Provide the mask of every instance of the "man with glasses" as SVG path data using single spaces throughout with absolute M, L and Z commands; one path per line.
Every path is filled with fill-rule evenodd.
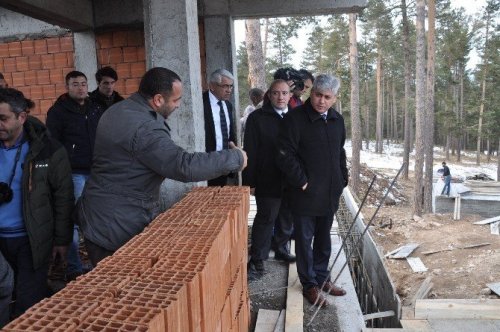
M 91 92 L 89 96 L 92 101 L 99 110 L 104 111 L 112 105 L 125 99 L 118 93 L 114 90 L 117 79 L 118 81 L 118 76 L 116 72 L 112 67 L 106 66 L 98 70 L 95 75 L 96 81 L 98 85 L 97 89 Z
M 224 69 L 218 69 L 211 74 L 209 78 L 209 90 L 203 93 L 204 114 L 205 128 L 205 138 L 206 152 L 219 151 L 228 149 L 230 141 L 236 144 L 236 137 L 233 114 L 233 107 L 229 100 L 233 90 L 234 77 L 230 72 Z M 222 186 L 226 185 L 228 180 L 228 175 L 224 175 L 208 181 L 208 186 Z M 229 176 L 235 176 L 231 174 Z
M 71 176 L 71 169 L 66 151 L 59 142 L 51 138 L 45 126 L 37 119 L 28 115 L 29 109 L 34 108 L 34 102 L 25 98 L 21 91 L 10 88 L 0 89 L 0 250 L 2 255 L 14 271 L 15 283 L 15 302 L 12 308 L 14 317 L 20 315 L 33 305 L 47 296 L 47 275 L 50 257 L 65 259 L 67 247 L 71 241 L 73 228 L 70 216 L 74 206 L 73 187 Z M 0 265 L 1 272 L 0 291 L 2 302 L 0 306 L 2 320 L 0 324 L 6 323 L 7 311 L 4 300 L 8 300 L 8 283 L 9 275 L 3 276 L 9 267 L 3 261 Z
M 67 92 L 59 97 L 54 104 L 48 111 L 47 116 L 46 124 L 52 136 L 64 145 L 68 153 L 71 165 L 74 188 L 74 194 L 76 201 L 80 197 L 86 182 L 90 174 L 97 125 L 102 114 L 104 111 L 96 107 L 88 97 L 88 93 L 87 78 L 84 73 L 77 71 L 72 71 L 67 74 L 65 79 Z M 73 241 L 68 253 L 68 264 L 67 275 L 68 279 L 73 279 L 83 273 L 82 264 L 79 255 L 79 241 L 78 228 L 75 224 L 74 237 Z

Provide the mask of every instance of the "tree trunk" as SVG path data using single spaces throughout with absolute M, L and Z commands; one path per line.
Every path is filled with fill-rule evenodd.
M 393 139 L 396 143 L 397 142 L 399 141 L 398 128 L 398 119 L 397 104 L 396 93 L 395 82 L 393 79 L 392 86 L 392 97 L 393 99 L 392 103 L 393 117 Z
M 463 66 L 461 66 L 459 74 L 459 83 L 460 87 L 459 98 L 459 123 L 461 128 L 463 128 L 463 124 L 464 104 L 463 100 L 464 96 L 464 81 L 463 79 L 464 75 L 464 71 Z M 463 132 L 464 131 L 460 130 L 457 139 L 458 139 L 457 144 L 457 162 L 461 162 L 461 153 L 463 136 Z
M 425 169 L 424 202 L 424 212 L 428 213 L 432 212 L 433 174 L 433 161 L 434 133 L 434 107 L 435 73 L 435 0 L 427 0 L 428 10 L 428 23 L 427 46 L 427 75 L 426 86 L 425 129 Z
M 365 126 L 366 150 L 369 151 L 370 131 L 370 110 L 368 104 L 368 80 L 366 80 L 364 86 L 364 97 L 365 117 Z
M 424 122 L 425 114 L 425 55 L 425 0 L 416 0 L 416 80 L 416 96 L 415 100 L 416 104 L 416 109 L 415 113 L 416 117 L 415 124 L 416 124 L 415 143 L 415 185 L 413 199 L 413 215 L 422 216 L 423 182 L 424 148 L 424 144 L 425 126 Z
M 376 129 L 376 148 L 375 152 L 381 154 L 383 151 L 383 137 L 382 133 L 383 129 L 383 109 L 382 80 L 382 56 L 380 46 L 378 47 L 377 68 L 376 72 L 377 102 Z
M 350 45 L 349 54 L 351 78 L 351 99 L 350 103 L 351 111 L 352 154 L 351 163 L 351 186 L 356 194 L 358 194 L 360 189 L 360 152 L 362 145 L 360 113 L 359 94 L 359 83 L 358 58 L 356 24 L 357 14 L 351 13 L 349 16 L 349 39 Z
M 403 32 L 403 41 L 404 63 L 404 96 L 403 101 L 404 123 L 404 144 L 403 159 L 404 165 L 402 177 L 408 180 L 409 166 L 409 158 L 411 147 L 411 122 L 408 101 L 410 97 L 411 76 L 410 65 L 409 23 L 408 21 L 406 0 L 401 0 L 401 1 Z
M 487 46 L 489 34 L 490 15 L 488 11 L 487 15 L 485 40 L 483 56 L 482 63 L 483 61 L 482 76 L 482 87 L 480 107 L 479 113 L 478 128 L 478 132 L 476 150 L 476 165 L 480 165 L 481 149 L 482 129 L 482 125 L 484 109 L 485 100 L 486 82 L 486 76 L 488 68 L 487 50 Z
M 269 18 L 265 18 L 264 31 L 264 36 L 263 51 L 264 61 L 267 57 L 268 42 L 269 26 Z
M 259 19 L 251 19 L 245 20 L 246 32 L 246 44 L 248 57 L 249 77 L 250 88 L 259 88 L 265 91 L 266 90 L 265 71 L 265 59 L 263 53 Z
M 497 182 L 500 182 L 500 139 L 499 137 L 497 148 Z

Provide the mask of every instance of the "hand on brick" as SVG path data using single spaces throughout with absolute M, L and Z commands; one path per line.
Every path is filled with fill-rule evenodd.
M 240 150 L 243 156 L 244 162 L 241 169 L 239 170 L 241 171 L 246 168 L 247 164 L 247 155 L 245 151 L 239 147 L 234 144 L 234 142 L 230 141 L 228 143 L 229 148 L 232 149 L 236 149 Z

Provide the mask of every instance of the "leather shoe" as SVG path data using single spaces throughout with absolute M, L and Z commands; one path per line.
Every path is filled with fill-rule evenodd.
M 262 260 L 255 260 L 251 259 L 251 263 L 252 263 L 256 271 L 262 273 L 265 271 L 264 264 Z
M 303 296 L 307 299 L 309 303 L 316 306 L 320 306 L 321 308 L 325 307 L 329 305 L 329 303 L 323 296 L 320 291 L 319 287 L 315 286 L 308 289 L 304 289 L 303 292 Z
M 346 291 L 340 287 L 334 285 L 331 281 L 326 281 L 323 287 L 323 291 L 324 291 L 329 294 L 335 296 L 344 296 L 346 293 Z
M 275 260 L 279 260 L 284 261 L 290 263 L 292 263 L 296 261 L 296 256 L 283 251 L 276 251 L 274 256 Z

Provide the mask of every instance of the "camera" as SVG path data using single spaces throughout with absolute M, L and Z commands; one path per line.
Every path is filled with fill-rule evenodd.
M 12 201 L 13 196 L 13 192 L 9 185 L 8 184 L 4 182 L 0 182 L 0 204 L 7 203 L 11 201 Z
M 293 81 L 294 87 L 295 89 L 302 90 L 304 89 L 304 81 L 306 78 L 301 72 L 290 67 L 285 67 L 287 68 L 279 68 L 274 74 L 274 79 L 282 79 L 286 81 Z

